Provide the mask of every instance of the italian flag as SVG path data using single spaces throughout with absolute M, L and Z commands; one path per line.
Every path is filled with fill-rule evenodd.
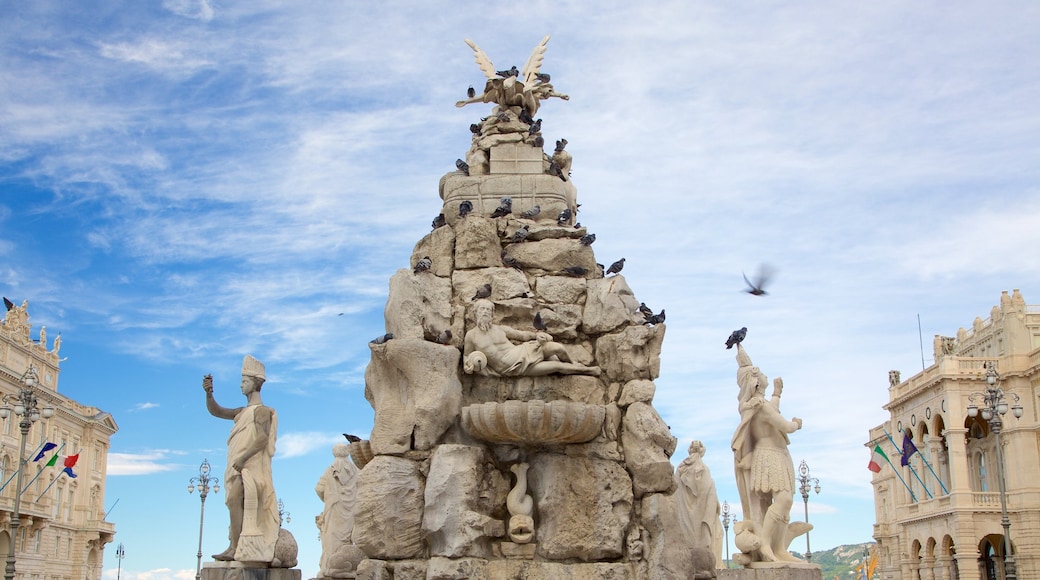
M 883 451 L 878 443 L 874 448 L 868 467 L 869 470 L 875 473 L 880 473 L 882 466 L 882 461 L 889 462 L 887 455 Z

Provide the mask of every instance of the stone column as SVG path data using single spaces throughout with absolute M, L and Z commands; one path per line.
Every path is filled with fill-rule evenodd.
M 929 451 L 929 462 L 933 469 L 929 471 L 926 465 L 925 469 L 928 470 L 928 475 L 934 478 L 941 478 L 944 476 L 942 466 L 943 462 L 943 454 L 942 436 L 931 435 L 927 437 L 926 444 Z M 943 495 L 947 495 L 942 491 L 944 485 L 949 492 L 949 482 L 941 479 L 942 485 L 938 485 L 935 492 L 936 496 Z M 932 470 L 936 472 L 932 476 Z
M 960 427 L 949 427 L 944 434 L 948 442 L 950 479 L 949 486 L 951 493 L 971 492 L 969 465 L 964 443 L 967 433 L 967 429 Z
M 951 568 L 953 564 L 953 559 L 948 555 L 939 555 L 937 559 L 940 575 L 939 580 L 951 580 Z
M 922 560 L 919 573 L 922 580 L 935 580 L 934 570 L 935 558 L 931 556 L 926 556 Z

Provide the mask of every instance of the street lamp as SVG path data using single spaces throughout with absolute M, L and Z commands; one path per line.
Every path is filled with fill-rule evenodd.
M 821 488 L 818 478 L 810 477 L 809 472 L 809 467 L 806 461 L 801 460 L 798 470 L 799 474 L 796 479 L 799 484 L 799 490 L 802 496 L 805 508 L 805 522 L 808 523 L 808 505 L 809 493 L 814 490 L 819 495 Z M 811 555 L 809 537 L 809 533 L 807 530 L 806 535 L 806 560 L 811 563 Z
M 277 503 L 280 525 L 281 525 L 284 519 L 284 523 L 291 523 L 291 514 L 284 509 L 284 503 L 280 498 Z
M 125 551 L 124 546 L 121 542 L 117 547 L 115 552 L 115 556 L 118 561 L 117 576 L 117 580 L 119 580 L 121 576 L 121 563 L 125 556 Z
M 27 436 L 33 423 L 41 418 L 48 419 L 54 415 L 54 408 L 49 406 L 39 410 L 34 388 L 39 377 L 34 366 L 30 364 L 28 368 L 20 378 L 20 382 L 24 385 L 16 395 L 4 395 L 2 399 L 3 405 L 0 409 L 0 418 L 6 419 L 11 417 L 12 412 L 21 417 L 19 421 L 20 435 L 20 446 L 14 506 L 10 524 L 10 544 L 5 569 L 5 580 L 14 580 L 16 559 L 15 550 L 18 528 L 20 524 L 20 500 L 22 489 L 24 467 L 28 460 L 24 456 Z M 13 403 L 13 410 L 9 405 Z
M 726 554 L 725 561 L 727 570 L 730 567 L 729 564 L 728 530 L 731 519 L 731 514 L 730 507 L 727 501 L 724 501 L 721 510 L 722 522 L 725 532 L 724 531 L 725 538 Z
M 975 418 L 980 414 L 997 438 L 996 444 L 997 464 L 1002 517 L 1001 522 L 1004 533 L 1004 568 L 1006 580 L 1017 580 L 1017 572 L 1010 539 L 1010 522 L 1007 511 L 1003 453 L 1000 436 L 1003 424 L 1001 417 L 1007 413 L 1009 407 L 1005 397 L 1009 395 L 1014 398 L 1014 404 L 1010 408 L 1015 418 L 1022 418 L 1023 408 L 1019 403 L 1020 397 L 1014 393 L 1005 393 L 997 384 L 1000 378 L 992 361 L 987 361 L 985 378 L 987 385 L 985 393 L 973 393 L 969 395 L 968 417 Z M 981 398 L 983 403 L 982 409 L 974 402 L 976 398 Z
M 211 467 L 205 458 L 199 469 L 199 475 L 190 479 L 188 489 L 189 493 L 193 493 L 198 486 L 201 503 L 200 514 L 200 525 L 199 540 L 197 558 L 197 567 L 196 580 L 201 580 L 202 539 L 203 535 L 204 509 L 206 498 L 212 485 L 212 493 L 218 493 L 220 489 L 219 482 L 219 478 L 209 476 Z

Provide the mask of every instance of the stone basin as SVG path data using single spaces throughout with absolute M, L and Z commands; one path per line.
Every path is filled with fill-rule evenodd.
M 605 407 L 598 405 L 559 400 L 547 402 L 540 400 L 523 401 L 511 400 L 502 403 L 490 402 L 466 406 L 462 410 L 462 426 L 473 437 L 492 443 L 527 444 L 572 444 L 589 442 L 601 432 L 605 414 Z

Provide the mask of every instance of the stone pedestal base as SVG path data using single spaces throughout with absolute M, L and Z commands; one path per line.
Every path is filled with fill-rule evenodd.
M 252 567 L 239 562 L 208 562 L 203 565 L 201 573 L 202 580 L 302 580 L 302 571 L 298 569 L 280 568 L 264 568 Z
M 717 570 L 717 580 L 822 580 L 822 573 L 819 566 L 811 564 L 783 564 L 755 563 L 753 568 L 735 569 L 723 569 Z

